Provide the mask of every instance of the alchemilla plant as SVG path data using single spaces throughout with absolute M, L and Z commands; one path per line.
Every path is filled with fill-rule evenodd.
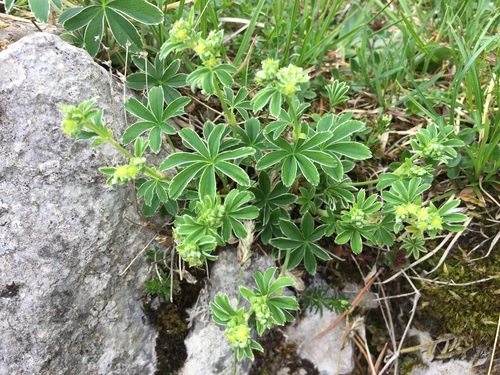
M 351 172 L 357 164 L 372 157 L 370 149 L 356 137 L 365 130 L 365 124 L 350 112 L 336 113 L 335 106 L 346 102 L 349 86 L 335 79 L 326 88 L 325 102 L 331 105 L 325 113 L 316 113 L 310 104 L 314 99 L 306 66 L 299 66 L 270 57 L 262 60 L 261 67 L 245 85 L 239 74 L 241 67 L 232 65 L 226 57 L 222 30 L 203 33 L 197 30 L 198 23 L 192 10 L 188 16 L 173 23 L 153 65 L 140 63 L 130 82 L 145 91 L 143 100 L 129 99 L 124 108 L 140 120 L 126 129 L 120 140 L 102 123 L 102 114 L 93 98 L 77 106 L 62 105 L 64 133 L 77 140 L 92 140 L 92 148 L 107 143 L 117 148 L 128 161 L 121 165 L 104 167 L 100 170 L 108 176 L 108 184 L 125 184 L 134 179 L 144 215 L 150 216 L 162 208 L 175 218 L 172 228 L 176 251 L 189 267 L 202 267 L 208 262 L 217 260 L 216 249 L 235 239 L 244 240 L 247 236 L 248 221 L 253 221 L 261 242 L 270 246 L 279 266 L 253 274 L 257 287 L 240 286 L 239 293 L 247 303 L 235 307 L 226 295 L 218 295 L 211 304 L 214 321 L 225 327 L 225 334 L 239 361 L 245 357 L 254 358 L 253 350 L 262 350 L 256 339 L 268 329 L 293 321 L 298 305 L 295 298 L 283 295 L 284 288 L 293 287 L 293 280 L 285 275 L 288 270 L 303 266 L 310 274 L 316 274 L 318 261 L 330 260 L 332 255 L 324 246 L 327 241 L 349 245 L 354 253 L 360 253 L 364 246 L 406 250 L 408 257 L 418 258 L 426 249 L 426 241 L 446 231 L 461 232 L 466 217 L 458 211 L 459 200 L 451 199 L 439 206 L 423 199 L 423 193 L 431 188 L 435 169 L 452 161 L 463 143 L 456 137 L 452 126 L 438 121 L 417 132 L 402 160 L 393 170 L 372 181 L 353 181 Z M 200 93 L 220 104 L 224 117 L 216 123 L 206 121 L 201 132 L 186 127 L 178 131 L 169 124 L 169 119 L 183 114 L 190 100 L 175 89 L 183 86 Z M 157 166 L 148 161 L 148 153 L 159 153 L 168 147 L 171 153 Z M 105 16 L 126 13 L 120 2 L 111 2 Z M 76 23 L 82 12 L 66 19 L 74 30 L 84 22 Z M 193 65 L 187 76 L 176 73 L 188 62 Z M 91 8 L 86 33 L 96 16 L 97 8 Z M 182 142 L 182 151 L 175 147 L 174 137 Z

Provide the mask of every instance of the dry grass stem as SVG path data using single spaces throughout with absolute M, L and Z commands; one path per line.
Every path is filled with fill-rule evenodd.
M 497 345 L 500 328 L 500 314 L 498 319 L 496 332 L 495 339 L 491 356 L 491 358 L 488 371 L 488 375 L 490 375 L 492 370 L 495 354 Z
M 388 283 L 392 281 L 408 270 L 411 269 L 417 265 L 421 263 L 435 255 L 446 243 L 451 237 L 452 237 L 453 233 L 449 233 L 437 247 L 432 251 L 414 262 L 407 267 L 399 271 L 384 281 L 379 284 L 384 284 Z
M 353 301 L 349 309 L 343 312 L 332 324 L 314 338 L 318 339 L 322 337 L 331 330 L 336 327 L 343 318 L 353 311 L 355 307 L 359 304 L 364 296 L 383 269 L 379 269 L 376 273 L 368 282 Z
M 402 336 L 400 340 L 399 347 L 398 345 L 396 352 L 388 360 L 384 367 L 381 369 L 380 373 L 384 373 L 389 370 L 394 361 L 394 373 L 397 374 L 398 372 L 398 364 L 397 360 L 400 356 L 403 344 L 408 333 L 410 327 L 412 323 L 417 309 L 418 303 L 420 297 L 420 293 L 411 280 L 405 272 L 403 274 L 406 278 L 414 291 L 415 296 L 413 301 L 413 305 L 410 317 Z
M 473 217 L 469 217 L 464 223 L 464 230 L 461 231 L 455 234 L 455 235 L 443 254 L 440 259 L 437 265 L 430 271 L 426 273 L 426 276 L 431 274 L 435 272 L 442 264 L 444 262 L 453 246 L 460 237 L 471 222 Z

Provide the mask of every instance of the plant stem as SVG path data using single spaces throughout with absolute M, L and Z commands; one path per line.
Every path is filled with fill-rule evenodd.
M 291 250 L 286 250 L 286 253 L 284 262 L 282 268 L 280 272 L 279 277 L 283 277 L 287 269 L 291 254 Z
M 381 179 L 375 179 L 373 180 L 357 182 L 351 182 L 350 185 L 356 187 L 372 185 L 376 184 L 381 181 L 379 180 Z
M 145 167 L 144 172 L 146 175 L 154 179 L 161 180 L 166 180 L 170 181 L 171 179 L 171 177 L 163 174 L 159 172 L 155 169 L 150 167 Z
M 95 125 L 92 121 L 89 120 L 85 122 L 85 127 L 86 127 L 98 135 L 104 142 L 112 145 L 119 151 L 129 159 L 133 159 L 135 156 L 130 153 L 124 148 L 115 140 L 111 137 L 104 133 L 99 127 Z M 148 176 L 155 179 L 160 180 L 170 180 L 170 177 L 159 172 L 155 169 L 150 167 L 145 167 L 144 173 Z
M 217 97 L 218 97 L 224 112 L 226 119 L 231 127 L 233 131 L 233 135 L 236 135 L 238 126 L 236 120 L 234 113 L 231 111 L 227 104 L 225 100 L 225 97 L 223 93 L 218 84 L 217 79 L 215 74 L 213 74 L 213 84 Z
M 293 119 L 293 130 L 292 135 L 294 143 L 297 142 L 300 137 L 301 129 L 300 123 L 297 117 L 295 97 L 293 97 L 285 96 L 285 99 L 289 106 L 290 111 Z

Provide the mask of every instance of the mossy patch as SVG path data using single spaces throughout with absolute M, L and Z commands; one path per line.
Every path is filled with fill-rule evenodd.
M 280 329 L 274 328 L 263 335 L 258 341 L 264 347 L 264 352 L 254 351 L 255 359 L 252 365 L 249 375 L 269 375 L 276 374 L 281 369 L 288 368 L 288 373 L 291 374 L 318 375 L 319 373 L 315 366 L 309 361 L 300 357 L 296 352 L 297 348 L 297 344 L 288 342 Z
M 458 284 L 471 284 L 463 286 L 456 286 L 428 283 L 423 283 L 421 311 L 427 313 L 438 320 L 444 331 L 459 335 L 467 340 L 471 340 L 475 345 L 492 343 L 494 339 L 500 310 L 500 263 L 500 253 L 493 250 L 487 257 L 479 260 L 472 259 L 485 256 L 487 249 L 479 250 L 471 254 L 467 253 L 485 238 L 470 234 L 461 239 L 457 250 L 447 256 L 445 261 L 436 272 L 430 275 L 433 279 Z M 429 270 L 438 264 L 441 253 L 428 262 L 425 267 Z M 490 279 L 490 281 L 478 282 L 478 280 Z
M 174 297 L 174 302 L 172 303 L 163 300 L 158 306 L 154 306 L 153 300 L 143 302 L 143 309 L 151 324 L 157 328 L 159 333 L 157 338 L 155 347 L 157 362 L 157 368 L 155 374 L 160 375 L 175 373 L 182 367 L 187 357 L 187 350 L 184 341 L 189 332 L 187 324 L 188 314 L 186 310 L 193 306 L 204 283 L 199 281 L 195 284 L 191 284 L 185 281 L 179 283 L 180 290 Z M 204 271 L 200 271 L 196 273 L 197 280 L 202 280 L 204 275 Z

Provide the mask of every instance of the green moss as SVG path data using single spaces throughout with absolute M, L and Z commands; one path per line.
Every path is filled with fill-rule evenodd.
M 467 340 L 471 340 L 475 344 L 488 344 L 494 340 L 500 307 L 500 279 L 496 278 L 489 281 L 465 286 L 455 286 L 424 283 L 422 292 L 423 310 L 438 320 L 445 331 L 458 335 Z M 441 267 L 431 276 L 441 281 L 452 281 L 457 284 L 471 283 L 500 274 L 500 254 L 493 252 L 486 258 L 473 262 L 461 248 L 455 255 L 449 255 Z M 430 260 L 431 267 L 439 262 L 439 257 Z M 472 257 L 477 258 L 483 256 L 479 252 L 475 252 Z
M 263 336 L 259 337 L 258 341 L 264 348 L 264 352 L 254 351 L 255 359 L 250 370 L 249 375 L 268 375 L 275 374 L 281 369 L 287 367 L 290 374 L 297 374 L 302 373 L 308 375 L 319 375 L 318 371 L 312 363 L 306 359 L 301 358 L 297 353 L 297 345 L 286 340 L 281 330 L 277 328 L 274 328 L 265 332 Z
M 417 360 L 405 360 L 401 362 L 401 367 L 399 370 L 399 374 L 402 375 L 410 375 L 413 371 L 414 370 L 418 368 L 423 368 L 427 367 Z
M 184 341 L 189 332 L 186 321 L 188 317 L 186 310 L 191 307 L 196 302 L 198 295 L 203 283 L 199 282 L 192 284 L 184 281 L 179 284 L 180 292 L 174 296 L 174 303 L 163 301 L 157 307 L 153 307 L 151 299 L 145 300 L 143 304 L 143 309 L 151 324 L 158 330 L 158 334 L 155 347 L 157 362 L 157 368 L 155 374 L 160 375 L 175 373 L 182 367 L 187 357 L 187 350 Z M 202 271 L 194 270 L 193 275 L 198 279 L 202 279 L 206 274 Z

